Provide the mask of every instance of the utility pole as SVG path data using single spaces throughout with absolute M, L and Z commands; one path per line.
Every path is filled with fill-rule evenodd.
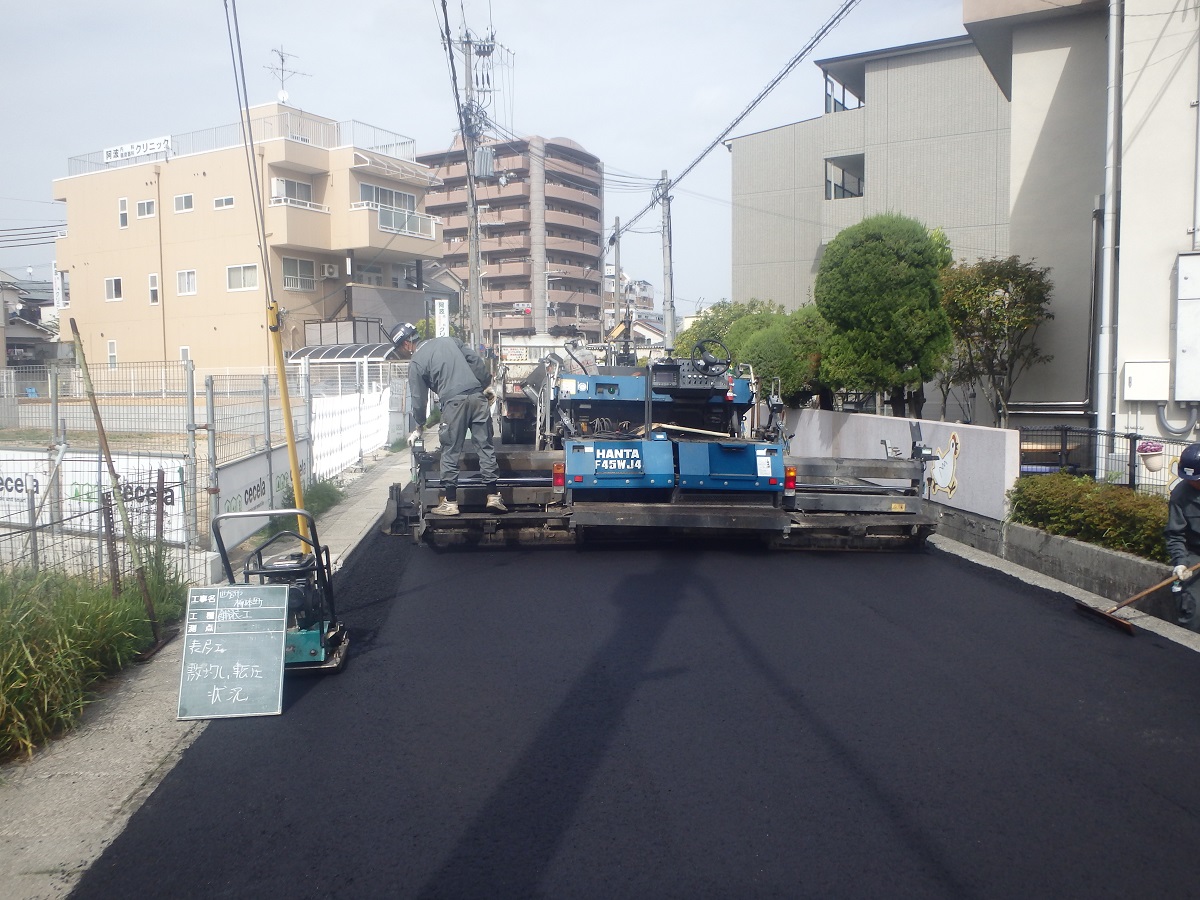
M 614 328 L 621 317 L 621 307 L 620 303 L 621 295 L 620 286 L 621 272 L 620 249 L 620 218 L 616 217 L 614 227 L 614 233 L 616 237 L 614 245 L 614 268 L 613 301 L 614 314 L 613 319 Z
M 672 249 L 671 238 L 670 201 L 669 189 L 671 184 L 666 170 L 663 170 L 661 180 L 658 188 L 662 205 L 662 229 L 664 276 L 663 299 L 664 325 L 664 341 L 667 350 L 673 350 L 676 336 L 674 299 L 673 294 Z
M 479 227 L 475 177 L 477 131 L 481 124 L 478 120 L 473 91 L 474 75 L 474 41 L 469 30 L 465 30 L 459 44 L 464 60 L 464 101 L 462 111 L 461 134 L 463 142 L 467 180 L 468 242 L 468 298 L 470 337 L 470 344 L 476 351 L 483 349 L 482 302 L 480 271 Z

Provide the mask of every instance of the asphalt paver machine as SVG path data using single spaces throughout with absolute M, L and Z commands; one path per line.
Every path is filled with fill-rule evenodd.
M 414 446 L 412 483 L 393 486 L 389 496 L 390 531 L 434 544 L 517 544 L 649 537 L 653 533 L 714 536 L 725 535 L 765 539 L 770 546 L 863 549 L 920 547 L 936 526 L 936 516 L 923 502 L 924 466 L 933 455 L 915 440 L 911 458 L 862 459 L 792 458 L 778 390 L 764 391 L 748 365 L 735 366 L 722 342 L 707 339 L 696 344 L 688 356 L 669 357 L 641 365 L 626 357 L 603 365 L 576 356 L 568 343 L 563 355 L 549 354 L 527 373 L 519 387 L 524 399 L 519 428 L 498 428 L 503 436 L 519 432 L 525 443 L 498 445 L 499 487 L 510 512 L 501 515 L 484 509 L 485 492 L 474 453 L 463 452 L 458 489 L 460 516 L 431 515 L 440 491 L 439 451 Z

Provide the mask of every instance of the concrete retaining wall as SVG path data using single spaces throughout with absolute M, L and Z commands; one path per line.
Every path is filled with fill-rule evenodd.
M 1008 514 L 1007 493 L 1020 473 L 1020 439 L 1018 431 L 943 422 L 804 409 L 790 412 L 788 420 L 793 457 L 883 458 L 893 446 L 907 458 L 915 436 L 937 452 L 938 459 L 928 466 L 925 496 L 937 504 L 940 512 L 939 534 L 1111 600 L 1115 604 L 1170 576 L 1170 567 L 1128 554 L 1049 534 L 1030 527 L 1005 521 Z M 1174 599 L 1166 587 L 1136 604 L 1139 610 L 1174 624 Z
M 796 456 L 881 459 L 887 455 L 888 447 L 895 447 L 905 459 L 910 455 L 914 434 L 939 456 L 927 469 L 927 497 L 949 507 L 1000 520 L 1007 515 L 1007 492 L 1020 474 L 1020 434 L 1015 430 L 914 419 L 804 409 L 788 413 L 788 432 L 795 432 L 791 442 L 791 455 Z

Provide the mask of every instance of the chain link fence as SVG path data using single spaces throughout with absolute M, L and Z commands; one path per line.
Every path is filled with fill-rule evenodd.
M 403 432 L 407 368 L 390 362 L 339 363 L 288 368 L 289 410 L 285 411 L 277 375 L 197 374 L 192 362 L 89 365 L 96 412 L 74 364 L 0 369 L 0 568 L 52 569 L 92 577 L 104 583 L 131 571 L 120 515 L 103 447 L 106 442 L 133 532 L 139 541 L 168 547 L 171 561 L 184 578 L 198 584 L 208 579 L 209 522 L 222 508 L 222 498 L 235 496 L 265 509 L 277 507 L 291 482 L 286 460 L 286 416 L 290 417 L 297 442 L 306 449 L 301 460 L 302 478 L 335 478 Z M 256 483 L 245 490 L 232 474 L 253 468 L 255 458 L 272 474 L 263 488 Z M 242 500 L 225 500 L 225 505 L 246 508 Z M 323 433 L 314 435 L 314 420 L 323 423 Z
M 1129 433 L 1115 432 L 1061 425 L 1023 427 L 1019 429 L 1021 437 L 1021 474 L 1026 475 L 1063 471 L 1092 477 L 1098 481 L 1124 485 L 1142 492 L 1166 496 L 1177 480 L 1176 468 L 1180 453 L 1190 442 Z

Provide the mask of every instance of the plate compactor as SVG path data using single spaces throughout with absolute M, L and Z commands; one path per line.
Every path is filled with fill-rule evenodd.
M 284 653 L 285 672 L 321 671 L 339 672 L 345 664 L 349 646 L 348 632 L 336 616 L 329 549 L 319 543 L 315 521 L 309 512 L 299 509 L 233 512 L 217 515 L 212 522 L 213 537 L 229 583 L 280 585 L 288 587 L 288 611 Z M 229 552 L 221 535 L 221 524 L 232 519 L 258 518 L 268 521 L 277 517 L 291 517 L 303 522 L 307 536 L 291 530 L 281 531 L 268 538 L 248 553 L 243 563 L 241 583 L 236 580 Z

